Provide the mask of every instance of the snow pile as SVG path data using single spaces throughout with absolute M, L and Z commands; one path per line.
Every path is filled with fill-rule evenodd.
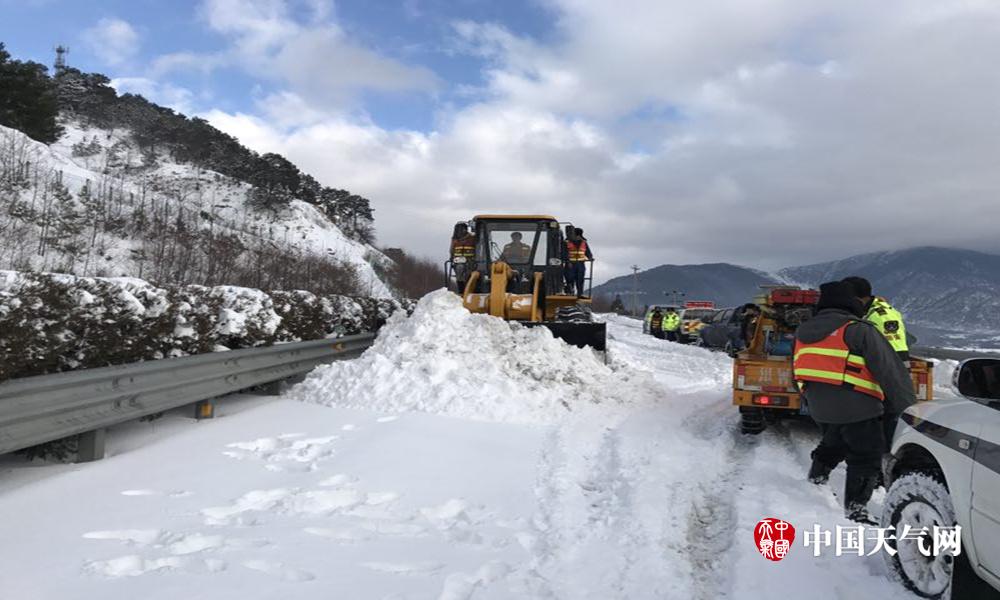
M 606 365 L 592 350 L 576 348 L 554 338 L 546 328 L 529 328 L 493 317 L 468 313 L 456 295 L 440 290 L 423 297 L 410 317 L 398 312 L 383 327 L 374 346 L 358 359 L 317 368 L 308 379 L 290 392 L 294 398 L 327 405 L 369 409 L 382 412 L 419 411 L 483 420 L 509 422 L 547 422 L 595 405 L 612 406 L 655 401 L 663 394 L 649 373 L 617 365 Z

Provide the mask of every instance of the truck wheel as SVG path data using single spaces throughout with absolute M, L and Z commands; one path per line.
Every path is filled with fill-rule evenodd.
M 938 599 L 949 598 L 956 558 L 943 550 L 936 556 L 926 557 L 920 550 L 920 542 L 927 548 L 933 549 L 932 531 L 934 527 L 954 527 L 956 522 L 954 507 L 948 491 L 939 474 L 923 472 L 912 472 L 903 475 L 894 481 L 889 489 L 884 502 L 881 523 L 882 527 L 894 527 L 897 533 L 909 526 L 911 532 L 918 532 L 926 528 L 926 534 L 920 539 L 889 540 L 887 545 L 897 551 L 892 556 L 888 551 L 884 555 L 893 576 L 907 588 L 922 598 Z
M 741 432 L 744 434 L 755 435 L 761 433 L 766 429 L 766 425 L 763 410 L 759 408 L 740 406 L 741 420 Z

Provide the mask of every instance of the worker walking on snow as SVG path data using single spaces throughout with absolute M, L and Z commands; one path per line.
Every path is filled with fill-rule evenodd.
M 854 521 L 873 524 L 866 507 L 878 480 L 885 443 L 882 419 L 885 412 L 898 414 L 916 401 L 909 373 L 888 342 L 871 323 L 862 320 L 863 308 L 851 285 L 845 282 L 832 282 L 821 285 L 816 315 L 799 326 L 796 332 L 793 366 L 794 377 L 808 403 L 810 414 L 822 429 L 823 437 L 812 453 L 812 462 L 808 476 L 810 481 L 821 485 L 828 480 L 830 472 L 843 460 L 847 463 L 844 497 L 845 515 Z
M 455 224 L 450 251 L 451 259 L 459 294 L 464 293 L 465 287 L 470 275 L 474 268 L 475 256 L 476 236 L 469 232 L 467 223 L 462 222 Z
M 664 332 L 664 336 L 666 340 L 675 342 L 679 340 L 678 334 L 682 321 L 680 316 L 674 307 L 668 307 L 666 312 L 663 317 L 663 322 L 662 327 Z
M 655 308 L 650 316 L 649 329 L 654 338 L 663 339 L 664 337 L 662 325 L 663 321 L 663 313 L 659 308 Z
M 872 296 L 872 286 L 867 279 L 853 275 L 842 280 L 851 286 L 862 305 L 865 312 L 865 319 L 873 323 L 888 341 L 902 361 L 908 365 L 909 357 L 906 329 L 901 313 L 893 307 L 883 298 Z M 887 410 L 883 416 L 883 428 L 886 441 L 886 453 L 888 451 L 898 423 L 899 414 Z
M 854 276 L 842 280 L 852 286 L 855 294 L 862 302 L 865 313 L 865 319 L 873 323 L 886 338 L 903 361 L 909 361 L 909 356 L 906 329 L 901 313 L 888 303 L 885 298 L 873 296 L 871 283 L 865 278 Z
M 572 293 L 575 286 L 575 292 L 578 297 L 583 297 L 586 277 L 586 263 L 593 260 L 592 252 L 586 240 L 583 236 L 583 230 L 579 228 L 574 228 L 572 233 L 565 241 L 563 252 L 563 260 L 567 283 L 569 288 L 567 293 Z

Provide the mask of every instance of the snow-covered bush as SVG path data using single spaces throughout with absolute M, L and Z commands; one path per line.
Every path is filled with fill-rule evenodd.
M 228 286 L 213 287 L 187 286 L 160 288 L 141 280 L 128 278 L 78 278 L 64 275 L 0 272 L 0 380 L 54 372 L 208 352 L 346 335 L 376 330 L 397 308 L 412 309 L 412 304 L 405 305 L 393 300 L 318 295 L 301 291 L 267 293 L 257 290 Z

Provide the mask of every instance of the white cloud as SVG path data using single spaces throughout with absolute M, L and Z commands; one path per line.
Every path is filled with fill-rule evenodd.
M 172 109 L 183 114 L 189 114 L 194 111 L 193 100 L 194 96 L 192 92 L 185 88 L 143 77 L 123 77 L 110 80 L 110 85 L 120 94 L 130 93 L 138 94 L 155 103 Z
M 354 41 L 331 17 L 334 5 L 326 0 L 299 0 L 309 11 L 307 22 L 297 21 L 291 9 L 296 0 L 203 0 L 199 10 L 200 16 L 211 29 L 227 38 L 229 44 L 224 50 L 207 54 L 184 52 L 162 55 L 153 61 L 151 72 L 161 77 L 177 70 L 195 70 L 205 73 L 221 67 L 234 67 L 242 69 L 254 76 L 284 85 L 290 93 L 308 100 L 312 105 L 327 107 L 333 112 L 352 105 L 362 90 L 393 92 L 434 90 L 440 84 L 432 71 L 420 66 L 408 65 Z
M 85 30 L 82 35 L 83 40 L 89 50 L 105 63 L 112 66 L 120 66 L 134 58 L 139 49 L 141 41 L 138 33 L 130 23 L 118 18 L 102 18 L 93 26 Z
M 259 116 L 212 113 L 212 122 L 261 150 L 278 150 L 324 182 L 358 192 L 374 200 L 380 241 L 440 256 L 452 222 L 479 212 L 548 212 L 583 225 L 599 256 L 599 279 L 624 272 L 629 264 L 726 260 L 767 267 L 834 258 L 857 252 L 930 244 L 996 247 L 995 235 L 1000 187 L 1000 122 L 995 117 L 1000 91 L 993 58 L 1000 53 L 1000 11 L 994 3 L 956 0 L 936 3 L 933 10 L 902 0 L 881 2 L 772 0 L 676 2 L 630 0 L 613 4 L 574 0 L 550 0 L 557 14 L 557 32 L 549 43 L 519 37 L 494 24 L 457 22 L 455 49 L 483 58 L 485 82 L 469 107 L 442 107 L 435 132 L 389 131 L 345 111 L 329 111 L 306 81 L 286 76 L 287 92 L 261 100 Z M 363 66 L 364 76 L 348 75 L 320 87 L 337 90 L 400 77 L 389 66 L 352 57 L 342 64 Z M 346 43 L 336 28 L 305 46 Z M 306 48 L 285 53 L 289 66 L 310 55 Z M 266 54 L 272 66 L 292 43 Z M 275 39 L 266 27 L 259 40 Z

